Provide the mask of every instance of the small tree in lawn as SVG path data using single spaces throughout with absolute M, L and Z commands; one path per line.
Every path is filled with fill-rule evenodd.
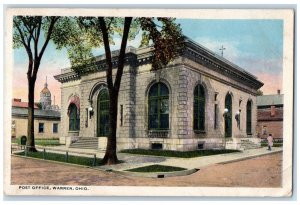
M 37 76 L 44 53 L 51 39 L 59 50 L 64 47 L 70 48 L 72 47 L 75 53 L 80 49 L 90 49 L 90 41 L 86 41 L 86 39 L 92 39 L 79 32 L 81 32 L 75 19 L 71 17 L 41 16 L 15 16 L 13 19 L 13 43 L 14 49 L 25 48 L 28 58 L 27 78 L 28 82 L 28 114 L 27 145 L 30 151 L 36 152 L 34 137 L 34 93 Z M 93 46 L 99 46 L 99 38 L 93 41 Z M 79 56 L 86 58 L 91 56 L 84 56 L 88 52 L 84 52 Z M 71 57 L 73 52 L 68 52 Z
M 106 59 L 107 68 L 106 71 L 106 77 L 110 103 L 109 110 L 109 128 L 106 152 L 102 162 L 105 164 L 115 164 L 118 160 L 116 152 L 117 147 L 116 144 L 117 116 L 118 106 L 118 96 L 123 72 L 126 48 L 128 40 L 132 40 L 142 31 L 142 35 L 141 46 L 152 45 L 154 49 L 152 59 L 152 70 L 158 70 L 163 68 L 171 61 L 175 59 L 180 49 L 183 45 L 184 38 L 181 32 L 180 26 L 175 23 L 175 18 L 137 18 L 127 17 L 123 18 L 105 17 L 79 17 L 79 23 L 86 31 L 86 32 L 91 34 L 100 33 L 99 38 L 103 41 Z M 118 33 L 122 38 L 118 58 L 117 70 L 114 82 L 112 71 L 113 67 L 112 62 L 112 56 L 110 48 L 110 45 L 114 44 L 113 39 Z M 76 73 L 85 74 L 84 65 L 78 66 L 80 64 L 77 60 L 77 66 L 72 66 Z

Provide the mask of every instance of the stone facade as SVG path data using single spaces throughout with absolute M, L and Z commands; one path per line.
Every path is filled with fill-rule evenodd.
M 240 149 L 242 139 L 249 139 L 257 143 L 256 128 L 257 115 L 256 104 L 256 92 L 263 84 L 252 75 L 222 58 L 213 54 L 203 47 L 187 39 L 185 51 L 164 69 L 157 71 L 151 71 L 151 52 L 149 48 L 143 48 L 139 49 L 129 48 L 126 55 L 127 59 L 121 83 L 118 104 L 117 143 L 117 149 L 134 149 L 138 148 L 149 149 L 155 144 L 161 144 L 162 149 L 183 151 L 201 149 L 225 148 Z M 98 65 L 93 72 L 80 77 L 70 69 L 64 69 L 60 75 L 54 77 L 62 83 L 61 91 L 62 95 L 61 116 L 61 143 L 71 144 L 73 136 L 88 137 L 99 137 L 99 149 L 105 149 L 107 137 L 97 136 L 97 98 L 100 91 L 106 87 L 105 64 L 101 55 L 98 59 Z M 148 97 L 149 89 L 157 82 L 165 83 L 169 90 L 169 130 L 148 130 Z M 203 85 L 205 92 L 205 129 L 201 133 L 193 130 L 194 89 L 199 84 Z M 68 109 L 72 96 L 78 96 L 80 100 L 80 130 L 75 132 L 69 130 Z M 230 95 L 232 99 L 232 137 L 224 138 L 224 119 L 225 99 L 226 95 Z M 248 100 L 251 102 L 251 133 L 246 134 L 246 109 Z M 234 115 L 239 110 L 239 127 Z

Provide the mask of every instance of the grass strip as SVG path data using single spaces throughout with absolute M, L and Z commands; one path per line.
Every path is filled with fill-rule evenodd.
M 46 146 L 57 146 L 61 145 L 59 141 L 59 139 L 35 139 L 35 145 Z M 17 143 L 19 146 L 21 143 L 21 138 L 15 138 L 10 142 L 15 143 Z
M 43 152 L 37 151 L 39 152 L 27 152 L 27 156 L 29 157 L 43 159 L 56 161 L 60 162 L 64 162 L 81 165 L 89 166 L 93 166 L 94 162 L 94 158 L 89 157 L 77 156 L 72 155 L 68 155 L 68 161 L 66 161 L 66 156 L 65 154 L 61 154 L 55 153 L 45 152 L 45 157 Z M 102 160 L 103 159 L 97 158 L 96 159 L 96 166 L 100 165 Z M 16 155 L 25 156 L 25 152 L 19 152 L 21 153 L 16 153 Z
M 57 146 L 61 145 L 59 141 L 60 140 L 52 139 L 47 140 L 41 139 L 36 139 L 35 142 L 36 145 L 45 146 Z
M 273 146 L 271 147 L 281 147 L 284 145 L 281 143 L 273 143 Z M 268 145 L 268 143 L 261 143 L 262 148 L 263 147 L 267 147 Z
M 145 155 L 162 156 L 169 157 L 188 158 L 198 157 L 214 155 L 229 153 L 240 152 L 239 150 L 231 150 L 227 149 L 221 150 L 199 150 L 182 152 L 178 151 L 164 150 L 153 150 L 135 149 L 128 149 L 120 151 L 120 153 L 125 153 L 134 154 Z
M 182 171 L 187 169 L 184 168 L 171 166 L 157 165 L 150 165 L 148 166 L 140 167 L 132 169 L 131 169 L 125 171 L 136 172 L 167 172 Z

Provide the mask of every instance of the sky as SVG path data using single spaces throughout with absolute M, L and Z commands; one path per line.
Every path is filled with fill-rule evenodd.
M 220 46 L 225 47 L 223 57 L 247 71 L 257 76 L 258 80 L 262 81 L 264 85 L 261 89 L 264 94 L 275 94 L 278 89 L 282 90 L 282 75 L 283 53 L 283 20 L 225 20 L 217 19 L 213 20 L 185 19 L 176 19 L 181 26 L 183 34 L 200 44 L 204 46 L 217 54 L 221 55 Z M 52 103 L 55 95 L 55 104 L 60 106 L 61 98 L 60 83 L 54 79 L 54 75 L 60 74 L 62 68 L 70 67 L 70 63 L 67 53 L 65 49 L 60 50 L 56 50 L 55 45 L 50 41 L 43 57 L 38 74 L 35 89 L 35 101 L 39 103 L 39 92 L 43 89 L 47 75 L 48 87 L 52 95 Z M 23 102 L 28 102 L 26 71 L 27 73 L 28 58 L 25 50 L 23 48 L 19 49 L 14 49 L 13 56 L 14 61 L 13 76 L 13 98 L 21 98 Z M 141 39 L 138 35 L 135 40 L 128 42 L 128 46 L 138 47 Z M 116 44 L 110 50 L 115 50 L 119 49 L 121 39 L 116 37 L 115 40 Z M 103 48 L 94 49 L 94 55 L 99 55 L 104 53 Z

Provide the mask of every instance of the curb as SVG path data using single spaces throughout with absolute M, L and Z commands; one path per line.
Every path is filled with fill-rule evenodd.
M 270 153 L 265 153 L 253 156 L 244 157 L 244 158 L 230 160 L 223 162 L 216 163 L 216 164 L 220 164 L 222 165 L 235 162 L 241 161 L 245 160 L 259 157 L 267 155 L 276 154 L 284 151 L 282 150 L 278 150 Z
M 225 156 L 231 154 L 238 154 L 244 151 L 242 150 L 239 151 L 241 152 L 236 152 L 226 153 L 210 155 L 203 156 L 191 157 L 181 157 L 167 156 L 151 155 L 140 154 L 126 153 L 118 152 L 118 154 L 121 154 L 133 156 L 150 157 L 160 158 L 171 159 L 192 159 L 206 157 L 223 156 L 223 155 Z
M 122 171 L 112 170 L 112 172 L 120 174 L 125 176 L 138 177 L 155 178 L 176 177 L 174 176 L 184 176 L 192 174 L 200 170 L 195 168 L 193 169 L 185 170 L 181 171 L 167 172 L 151 172 L 147 173 L 143 172 L 138 172 Z

